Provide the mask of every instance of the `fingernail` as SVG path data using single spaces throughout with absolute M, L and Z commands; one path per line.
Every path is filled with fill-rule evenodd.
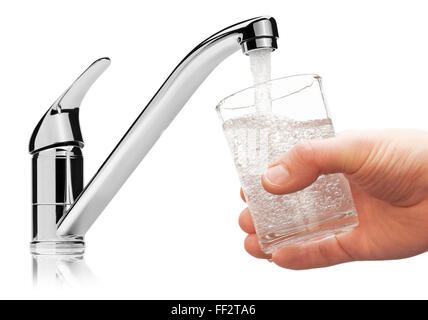
M 280 186 L 286 183 L 289 177 L 289 174 L 286 168 L 281 165 L 276 165 L 276 166 L 269 168 L 265 171 L 264 176 L 265 180 L 272 185 Z

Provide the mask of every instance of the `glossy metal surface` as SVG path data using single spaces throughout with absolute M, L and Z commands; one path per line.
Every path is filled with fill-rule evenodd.
M 81 102 L 92 85 L 107 68 L 110 64 L 110 58 L 101 58 L 90 65 L 56 101 L 53 104 L 38 123 L 30 139 L 29 150 L 31 154 L 38 152 L 45 149 L 57 146 L 72 145 L 83 147 L 83 140 L 80 128 L 79 119 L 79 109 Z
M 254 50 L 269 49 L 273 50 L 277 49 L 277 44 L 278 32 L 276 23 L 273 18 L 265 17 L 267 18 L 262 18 L 253 22 L 245 28 L 243 30 L 242 40 L 240 41 L 243 53 L 247 55 L 250 52 Z
M 79 236 L 71 236 L 66 239 L 57 236 L 57 224 L 73 203 L 83 189 L 83 159 L 81 151 L 79 147 L 69 146 L 45 149 L 33 155 L 32 164 L 32 234 L 31 251 L 34 253 L 57 253 L 61 251 L 69 251 L 70 247 L 73 247 L 73 252 L 78 251 L 83 251 L 84 247 L 83 237 Z
M 40 253 L 83 252 L 84 248 L 83 235 L 71 235 L 67 237 L 57 237 L 57 224 L 83 190 L 84 185 L 83 174 L 83 158 L 81 150 L 83 143 L 78 117 L 80 104 L 89 88 L 107 67 L 111 63 L 107 57 L 96 61 L 81 75 L 74 82 L 54 103 L 48 110 L 37 125 L 30 140 L 29 149 L 33 156 L 32 161 L 32 234 L 31 251 L 36 254 Z
M 278 36 L 276 21 L 270 17 L 259 17 L 244 21 L 224 29 L 208 38 L 196 47 L 180 62 L 134 122 L 71 207 L 58 223 L 57 235 L 63 237 L 83 236 L 151 148 L 160 136 L 198 87 L 218 64 L 230 55 L 240 49 L 246 54 L 253 50 L 266 49 L 274 50 L 278 47 L 276 40 Z M 41 149 L 46 145 L 54 145 L 59 142 L 50 137 L 41 139 L 42 143 L 35 139 L 33 150 Z M 63 141 L 68 139 L 79 145 L 80 141 L 77 134 L 72 140 L 70 134 Z M 30 152 L 32 148 L 30 144 Z

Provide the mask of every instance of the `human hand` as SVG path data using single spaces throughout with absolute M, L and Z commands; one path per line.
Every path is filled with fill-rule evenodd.
M 266 191 L 275 194 L 287 194 L 303 189 L 311 184 L 322 174 L 343 173 L 350 183 L 352 194 L 359 219 L 359 226 L 348 232 L 323 240 L 302 245 L 289 246 L 278 249 L 271 255 L 264 254 L 260 248 L 248 207 L 241 213 L 239 221 L 241 227 L 248 235 L 245 241 L 245 248 L 253 257 L 269 259 L 281 267 L 293 269 L 305 269 L 330 266 L 341 263 L 360 260 L 381 260 L 405 258 L 428 251 L 428 133 L 415 130 L 385 130 L 381 131 L 353 132 L 345 133 L 329 139 L 300 142 L 267 169 L 262 177 L 262 183 Z M 241 196 L 245 199 L 241 189 Z

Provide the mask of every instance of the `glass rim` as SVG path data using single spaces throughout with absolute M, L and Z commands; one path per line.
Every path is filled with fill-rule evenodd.
M 270 81 L 261 82 L 251 86 L 247 87 L 229 95 L 224 98 L 216 105 L 215 109 L 218 113 L 222 110 L 232 110 L 249 108 L 254 107 L 254 104 L 246 106 L 228 107 L 224 105 L 227 100 L 246 91 L 253 90 L 258 87 L 262 85 L 268 84 L 291 78 L 310 78 L 313 80 L 311 84 L 279 97 L 271 100 L 275 101 L 286 97 L 300 92 L 312 86 L 315 80 L 316 81 L 320 82 L 322 78 L 318 74 L 312 73 L 304 73 L 302 74 L 298 74 L 285 76 L 269 80 Z

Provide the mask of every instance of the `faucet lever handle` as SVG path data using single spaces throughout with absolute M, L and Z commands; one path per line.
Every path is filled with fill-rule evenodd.
M 63 110 L 79 108 L 82 101 L 88 91 L 93 84 L 99 77 L 108 67 L 110 64 L 110 59 L 106 57 L 97 60 L 92 63 L 71 85 L 55 102 L 50 109 L 60 112 Z
M 82 101 L 90 87 L 107 68 L 110 64 L 110 58 L 100 58 L 91 64 L 72 84 L 53 104 L 38 123 L 31 137 L 30 141 L 29 150 L 31 154 L 47 149 L 60 146 L 74 146 L 83 147 L 83 139 L 81 133 L 79 121 L 79 108 Z

